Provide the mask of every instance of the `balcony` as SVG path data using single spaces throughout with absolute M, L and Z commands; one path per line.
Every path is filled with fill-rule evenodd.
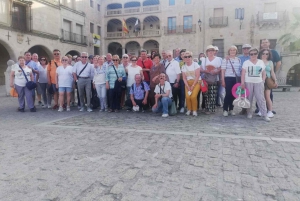
M 265 27 L 280 27 L 283 25 L 285 25 L 288 20 L 288 15 L 286 11 L 283 11 L 279 12 L 272 12 L 268 13 L 258 12 L 257 17 L 257 23 L 260 28 Z
M 160 6 L 159 5 L 156 5 L 152 6 L 143 6 L 143 12 L 148 12 L 146 13 L 151 12 L 158 12 L 160 10 Z
M 222 16 L 224 17 L 210 17 L 209 20 L 209 25 L 211 28 L 224 27 L 228 26 L 228 17 L 226 16 Z
M 129 34 L 127 34 L 123 32 L 107 32 L 107 39 L 114 38 L 124 38 L 141 37 L 148 37 L 161 36 L 161 31 L 159 30 L 145 30 L 141 31 L 136 31 L 138 32 L 129 31 Z
M 174 26 L 165 26 L 164 29 L 164 33 L 165 35 L 178 34 L 187 34 L 196 33 L 196 25 L 194 24 L 189 26 L 184 25 Z
M 85 36 L 78 34 L 67 31 L 62 29 L 62 36 L 61 41 L 64 42 L 74 43 L 76 44 L 87 45 L 87 41 L 86 36 Z
M 121 15 L 122 14 L 122 10 L 124 9 L 111 9 L 113 10 L 108 10 L 106 11 L 106 15 L 109 16 Z
M 124 14 L 129 14 L 140 13 L 140 8 L 138 7 L 136 8 L 124 8 Z

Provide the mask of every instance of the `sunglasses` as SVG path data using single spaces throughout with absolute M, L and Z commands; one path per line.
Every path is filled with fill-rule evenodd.
M 136 62 L 138 60 L 132 60 L 130 61 Z
M 123 57 L 124 59 L 128 59 L 128 57 Z
M 39 59 L 42 61 L 46 61 L 46 59 Z
M 63 59 L 62 61 L 64 62 L 69 60 Z
M 60 53 L 54 53 L 55 56 L 60 55 Z
M 89 58 L 86 56 L 81 56 L 81 58 Z
M 259 53 L 251 53 L 250 56 L 255 56 Z
M 111 60 L 114 61 L 120 61 L 117 59 L 113 59 L 115 60 Z
M 184 58 L 192 58 L 192 56 L 184 56 Z
M 172 55 L 168 55 L 168 57 L 172 57 Z
M 262 55 L 267 55 L 268 57 L 269 53 L 262 53 Z

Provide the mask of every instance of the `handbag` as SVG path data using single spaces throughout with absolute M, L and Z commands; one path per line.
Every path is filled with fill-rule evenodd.
M 236 83 L 241 83 L 241 77 L 239 76 L 237 76 L 237 74 L 233 66 L 231 60 L 230 62 L 230 58 L 229 61 L 231 65 L 231 66 L 236 78 Z
M 208 90 L 208 85 L 206 81 L 204 80 L 203 79 L 200 85 L 200 86 L 202 93 L 206 93 Z
M 233 101 L 233 105 L 241 108 L 250 108 L 250 104 L 251 106 L 250 102 L 246 97 L 246 90 L 244 90 L 245 92 L 245 97 L 241 97 L 241 89 L 238 97 L 239 98 L 237 98 Z
M 117 80 L 119 79 L 119 78 L 116 70 L 113 64 L 113 68 L 116 74 L 117 78 L 116 82 L 115 80 L 115 86 L 113 87 L 117 89 L 115 90 L 119 90 L 120 87 L 122 89 L 120 90 L 125 90 L 126 88 L 126 81 L 122 76 L 122 81 Z
M 35 82 L 31 81 L 29 81 L 22 67 L 19 65 L 19 67 L 20 67 L 22 71 L 24 76 L 25 76 L 26 82 L 27 80 L 26 87 L 30 90 L 32 90 L 36 88 L 37 86 L 37 84 Z
M 10 96 L 13 97 L 18 97 L 18 94 L 15 88 L 11 88 L 10 92 Z
M 276 88 L 276 83 L 272 78 L 268 78 L 267 76 L 266 81 L 267 82 L 265 82 L 267 86 L 269 89 L 273 89 Z
M 169 115 L 172 116 L 176 115 L 177 113 L 176 105 L 174 100 L 172 100 L 172 102 L 171 107 L 169 111 Z
M 205 73 L 204 78 L 205 81 L 209 84 L 215 84 L 217 80 L 217 75 L 213 75 L 208 73 Z M 205 64 L 204 65 L 206 69 L 206 57 L 205 59 Z

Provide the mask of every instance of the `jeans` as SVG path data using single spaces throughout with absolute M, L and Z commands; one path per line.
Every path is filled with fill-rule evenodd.
M 179 82 L 180 86 L 179 89 L 180 87 L 179 98 L 179 106 L 180 110 L 182 108 L 184 108 L 185 100 L 185 85 L 183 80 L 181 79 Z
M 226 93 L 224 101 L 223 110 L 225 111 L 229 111 L 233 110 L 233 102 L 235 98 L 232 94 L 231 90 L 232 90 L 233 87 L 236 83 L 236 78 L 234 77 L 225 77 L 225 84 L 226 88 L 225 86 Z
M 48 90 L 47 87 L 48 89 L 48 84 L 46 83 L 38 83 L 40 87 L 41 91 L 42 98 L 44 103 L 44 105 L 48 105 L 51 106 L 51 94 L 48 94 Z
M 90 107 L 91 91 L 91 79 L 89 79 L 79 78 L 77 83 L 78 87 L 79 95 L 80 99 L 81 107 L 84 107 L 85 106 L 84 101 L 84 94 L 85 96 L 84 92 L 86 92 L 87 103 L 87 107 Z
M 130 95 L 131 85 L 129 88 L 127 85 L 126 90 L 126 100 L 130 100 Z
M 24 87 L 20 86 L 19 86 L 15 84 L 15 88 L 18 94 L 18 98 L 19 106 L 20 109 L 25 109 L 25 97 L 26 99 L 27 104 L 30 109 L 34 108 L 34 104 L 32 94 L 32 90 L 29 90 L 25 85 Z
M 112 110 L 116 110 L 114 109 L 120 110 L 121 94 L 120 94 L 114 91 L 116 90 L 113 89 L 109 89 L 108 91 L 110 104 L 110 109 Z
M 177 87 L 179 88 L 174 87 L 174 84 L 176 83 L 171 83 L 172 91 L 173 98 L 175 102 L 176 108 L 177 106 L 178 100 L 180 96 L 180 86 Z
M 172 99 L 168 97 L 162 97 L 161 100 L 158 101 L 158 106 L 156 108 L 152 108 L 152 111 L 156 113 L 161 112 L 164 114 L 168 114 L 168 110 L 169 108 L 172 104 Z
M 101 110 L 106 109 L 107 105 L 106 107 L 106 85 L 105 83 L 103 84 L 95 84 L 96 92 L 97 90 L 97 95 L 100 101 L 100 106 Z

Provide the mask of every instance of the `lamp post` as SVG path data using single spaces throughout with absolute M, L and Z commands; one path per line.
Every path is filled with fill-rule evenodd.
M 93 40 L 94 38 L 94 44 L 98 44 L 97 43 L 99 39 L 95 36 L 94 36 Z
M 201 26 L 202 22 L 199 18 L 198 23 L 198 25 L 201 33 Z

